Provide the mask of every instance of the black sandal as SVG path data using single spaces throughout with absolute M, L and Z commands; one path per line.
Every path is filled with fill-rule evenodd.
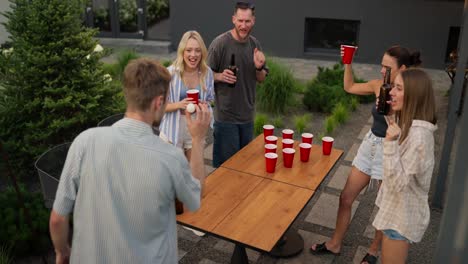
M 311 246 L 310 251 L 310 252 L 315 255 L 330 255 L 339 256 L 340 254 L 341 253 L 336 253 L 331 251 L 327 249 L 326 244 L 326 242 L 321 243 L 323 244 L 316 244 L 316 249 L 314 250 Z
M 364 262 L 367 262 L 369 264 L 376 264 L 378 259 L 378 257 L 376 256 L 370 255 L 368 252 L 364 257 L 361 262 L 361 264 Z

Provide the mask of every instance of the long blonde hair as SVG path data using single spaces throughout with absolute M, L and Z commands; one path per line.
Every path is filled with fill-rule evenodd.
M 437 120 L 436 115 L 436 109 L 434 93 L 431 80 L 427 73 L 420 69 L 412 68 L 401 72 L 400 74 L 402 78 L 404 86 L 404 102 L 401 110 L 396 113 L 398 119 L 398 123 L 402 130 L 400 140 L 399 139 L 400 144 L 405 140 L 408 135 L 413 120 L 423 120 L 436 125 Z
M 201 88 L 206 92 L 206 86 L 205 79 L 208 73 L 208 66 L 206 62 L 207 58 L 207 49 L 205 44 L 200 34 L 196 31 L 187 31 L 182 37 L 178 46 L 177 53 L 177 57 L 174 61 L 172 65 L 174 66 L 175 70 L 179 72 L 179 73 L 182 78 L 185 70 L 185 63 L 183 57 L 185 49 L 187 45 L 188 40 L 191 38 L 195 40 L 199 43 L 201 50 L 201 54 L 202 56 L 199 65 L 199 74 L 200 72 L 199 79 Z

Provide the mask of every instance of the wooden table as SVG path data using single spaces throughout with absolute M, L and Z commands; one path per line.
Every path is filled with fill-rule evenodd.
M 188 226 L 233 242 L 237 244 L 230 263 L 248 263 L 245 247 L 267 252 L 274 252 L 289 228 L 311 198 L 318 186 L 342 154 L 341 150 L 333 149 L 330 156 L 323 156 L 321 152 L 321 146 L 314 145 L 311 151 L 311 157 L 309 163 L 302 163 L 299 159 L 298 142 L 295 143 L 296 153 L 293 168 L 284 168 L 280 153 L 275 173 L 265 173 L 265 167 L 263 134 L 261 135 L 219 167 L 206 179 L 204 195 L 202 199 L 200 209 L 195 212 L 187 212 L 177 216 L 178 223 Z M 303 249 L 303 240 L 299 236 L 301 246 Z M 278 152 L 282 150 L 280 142 Z

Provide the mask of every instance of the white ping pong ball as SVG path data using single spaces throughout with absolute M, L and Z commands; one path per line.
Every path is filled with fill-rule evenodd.
M 193 103 L 189 103 L 186 107 L 186 110 L 190 113 L 196 112 L 195 111 L 195 105 Z

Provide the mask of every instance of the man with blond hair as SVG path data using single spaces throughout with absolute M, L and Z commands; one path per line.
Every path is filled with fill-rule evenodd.
M 205 177 L 203 159 L 203 146 L 210 119 L 210 113 L 206 105 L 197 106 L 197 115 L 193 121 L 187 112 L 187 124 L 193 140 L 192 158 L 189 164 L 181 151 L 153 134 L 152 125 L 158 125 L 164 114 L 171 76 L 166 69 L 154 60 L 142 58 L 133 61 L 125 68 L 123 84 L 127 109 L 124 118 L 110 127 L 91 128 L 81 133 L 71 145 L 61 177 L 50 219 L 50 230 L 55 249 L 57 263 L 143 263 L 177 263 L 177 239 L 175 209 L 174 202 L 176 198 L 183 202 L 189 210 L 196 210 L 200 207 L 201 190 Z M 72 247 L 69 243 L 69 216 L 73 212 L 73 230 Z

